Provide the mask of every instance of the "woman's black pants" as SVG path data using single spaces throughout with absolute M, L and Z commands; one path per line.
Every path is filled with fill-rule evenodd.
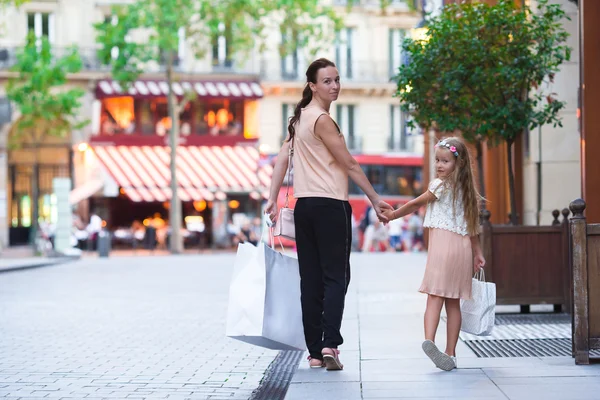
M 344 342 L 340 333 L 346 293 L 350 280 L 350 267 L 349 262 L 352 238 L 351 219 L 352 208 L 347 201 L 316 197 L 299 198 L 294 210 L 296 242 L 301 280 L 301 299 L 305 339 L 311 358 L 323 359 L 321 351 L 325 348 L 336 348 Z

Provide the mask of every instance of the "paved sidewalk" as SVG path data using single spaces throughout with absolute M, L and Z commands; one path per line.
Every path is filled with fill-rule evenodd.
M 0 274 L 0 398 L 19 399 L 51 398 L 56 399 L 167 399 L 172 400 L 195 399 L 248 399 L 263 377 L 266 369 L 278 353 L 225 338 L 225 319 L 233 255 L 209 256 L 194 256 L 85 258 L 76 262 L 50 268 L 41 268 L 15 273 Z
M 451 398 L 464 400 L 495 399 L 538 399 L 551 400 L 600 399 L 600 365 L 575 366 L 571 357 L 479 358 L 461 341 L 457 350 L 459 369 L 451 372 L 438 371 L 420 349 L 423 336 L 423 316 L 426 296 L 417 292 L 423 274 L 425 254 L 384 254 L 354 254 L 352 260 L 353 275 L 347 300 L 343 330 L 345 344 L 340 347 L 342 360 L 346 367 L 343 372 L 328 372 L 323 369 L 311 371 L 303 359 L 287 393 L 286 400 L 325 399 L 334 400 L 385 399 L 436 399 Z M 445 324 L 441 321 L 437 341 L 439 346 L 445 346 Z

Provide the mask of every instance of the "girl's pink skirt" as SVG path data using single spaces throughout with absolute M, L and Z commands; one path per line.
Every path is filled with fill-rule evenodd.
M 428 254 L 425 273 L 419 292 L 454 299 L 471 299 L 471 294 L 473 270 L 473 258 L 470 237 L 461 235 L 444 229 L 430 228 L 429 233 L 429 239 Z

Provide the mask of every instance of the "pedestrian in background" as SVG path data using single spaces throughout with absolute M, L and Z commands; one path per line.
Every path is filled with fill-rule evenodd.
M 435 164 L 437 176 L 429 185 L 428 191 L 396 210 L 385 212 L 386 216 L 391 220 L 416 212 L 423 206 L 427 206 L 425 221 L 423 226 L 429 228 L 429 247 L 425 275 L 419 291 L 428 294 L 427 305 L 424 319 L 425 339 L 422 346 L 424 351 L 437 367 L 448 371 L 456 368 L 456 356 L 455 352 L 461 325 L 460 299 L 471 299 L 472 275 L 486 264 L 483 256 L 478 237 L 479 227 L 479 195 L 475 188 L 469 153 L 463 142 L 457 138 L 448 138 L 439 142 L 435 148 Z M 435 336 L 439 322 L 441 310 L 445 304 L 447 315 L 447 341 L 445 352 L 441 352 L 435 344 Z
M 340 91 L 340 76 L 335 64 L 327 59 L 322 58 L 311 63 L 306 72 L 307 81 L 300 100 L 289 122 L 288 135 L 280 150 L 273 172 L 269 200 L 265 211 L 273 221 L 277 216 L 277 199 L 288 165 L 288 155 L 292 147 L 294 175 L 293 186 L 294 196 L 297 200 L 294 212 L 295 224 L 295 234 L 301 280 L 301 298 L 304 332 L 309 355 L 310 367 L 317 368 L 326 366 L 328 370 L 341 370 L 343 366 L 339 359 L 338 347 L 344 342 L 340 333 L 346 293 L 350 279 L 351 220 L 352 210 L 348 200 L 348 182 L 350 177 L 368 197 L 380 220 L 388 222 L 382 211 L 393 208 L 380 199 L 357 162 L 349 152 L 342 132 L 329 113 L 331 103 L 337 99 Z
M 390 247 L 395 251 L 402 251 L 402 238 L 404 219 L 399 217 L 398 219 L 392 220 L 388 223 L 388 231 L 389 235 Z M 396 207 L 400 207 L 399 203 Z

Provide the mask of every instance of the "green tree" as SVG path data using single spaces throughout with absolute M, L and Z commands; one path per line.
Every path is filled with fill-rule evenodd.
M 428 26 L 428 40 L 406 40 L 402 47 L 410 56 L 412 62 L 401 67 L 396 78 L 398 85 L 397 94 L 404 109 L 412 112 L 417 123 L 446 132 L 460 131 L 467 141 L 476 143 L 481 150 L 481 142 L 494 146 L 504 141 L 507 145 L 510 199 L 510 223 L 516 224 L 517 220 L 513 163 L 513 145 L 525 131 L 546 124 L 562 126 L 558 113 L 565 103 L 554 98 L 555 93 L 547 93 L 550 85 L 562 62 L 569 59 L 571 50 L 565 43 L 568 36 L 560 21 L 567 17 L 559 5 L 549 4 L 547 0 L 539 0 L 536 12 L 527 7 L 518 8 L 513 0 L 501 0 L 495 5 L 462 3 L 447 5 L 442 14 L 432 20 Z
M 99 55 L 103 61 L 111 65 L 113 78 L 126 88 L 143 72 L 145 63 L 152 61 L 165 64 L 165 77 L 169 87 L 168 108 L 171 121 L 170 139 L 171 155 L 171 178 L 172 199 L 170 208 L 171 238 L 171 252 L 176 253 L 182 252 L 181 223 L 181 206 L 177 196 L 176 154 L 179 132 L 179 116 L 186 104 L 193 97 L 191 93 L 178 100 L 172 90 L 174 62 L 179 44 L 179 30 L 184 29 L 187 43 L 192 45 L 196 56 L 202 57 L 210 47 L 212 40 L 220 35 L 225 35 L 228 40 L 228 61 L 243 60 L 253 49 L 263 50 L 267 29 L 279 26 L 281 31 L 289 34 L 289 42 L 280 48 L 281 54 L 287 54 L 300 45 L 311 45 L 311 52 L 319 51 L 321 44 L 334 36 L 331 28 L 341 28 L 341 19 L 335 15 L 332 8 L 320 6 L 318 0 L 137 0 L 133 3 L 113 8 L 114 18 L 95 25 L 97 32 L 97 40 L 102 46 Z
M 30 0 L 0 0 L 0 6 L 14 6 L 18 7 L 25 3 L 26 3 Z
M 46 135 L 65 136 L 75 129 L 79 129 L 86 125 L 88 121 L 78 121 L 78 112 L 81 105 L 80 101 L 85 92 L 80 88 L 64 89 L 67 82 L 67 74 L 80 71 L 82 64 L 76 48 L 72 48 L 65 56 L 58 58 L 53 56 L 51 46 L 47 38 L 36 39 L 31 33 L 24 47 L 18 51 L 16 64 L 10 69 L 19 75 L 9 80 L 7 87 L 7 97 L 15 106 L 19 115 L 13 124 L 9 140 L 9 146 L 15 147 L 25 143 L 33 147 L 34 157 L 34 170 L 37 169 L 37 149 Z M 32 176 L 32 219 L 31 238 L 35 239 L 38 221 L 38 187 L 37 176 L 34 172 Z

